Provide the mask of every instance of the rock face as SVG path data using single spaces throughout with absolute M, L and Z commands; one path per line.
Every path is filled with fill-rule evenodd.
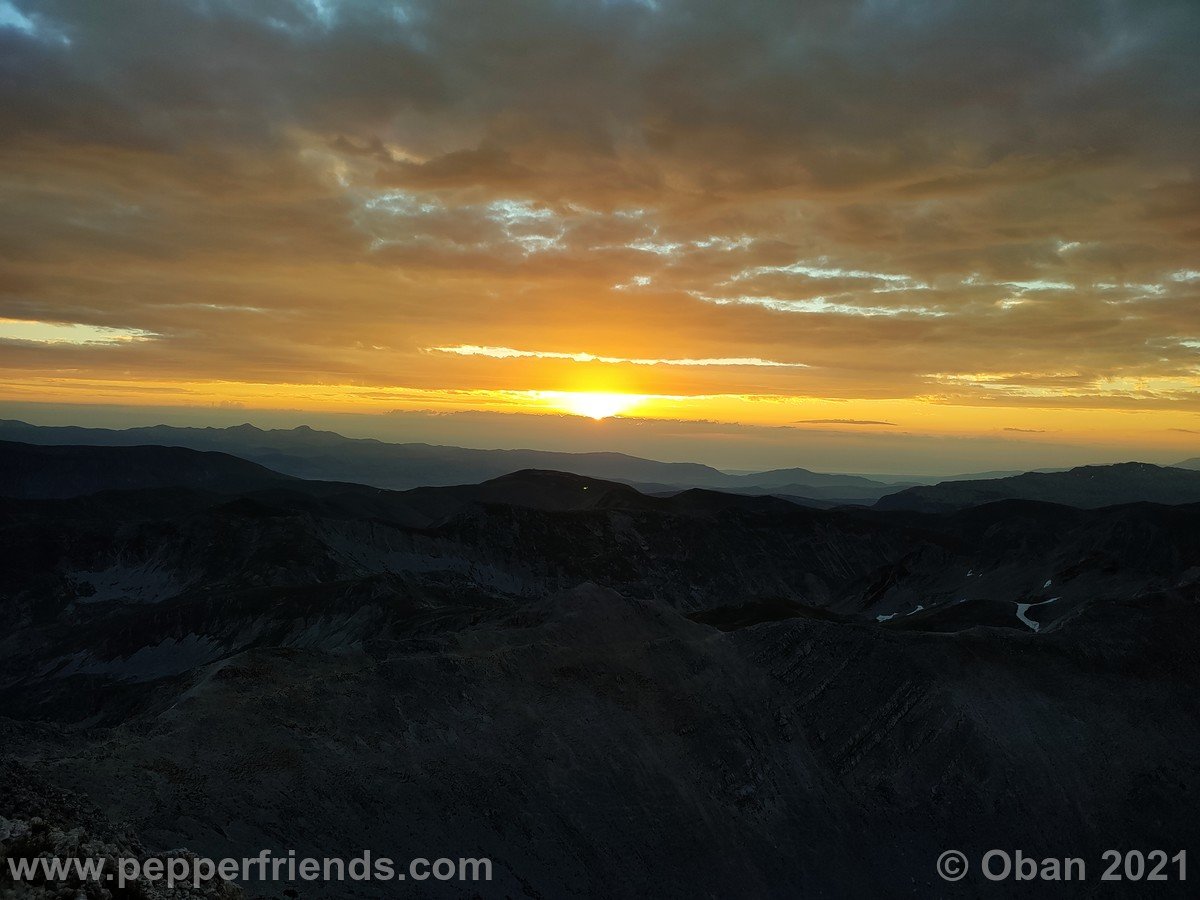
M 149 853 L 128 828 L 118 828 L 84 798 L 51 786 L 19 763 L 0 762 L 0 781 L 4 789 L 0 797 L 0 897 L 27 898 L 34 900 L 134 900 L 242 900 L 244 893 L 237 885 L 215 877 L 195 883 L 174 883 L 168 888 L 161 880 L 138 877 L 113 884 L 73 876 L 58 880 L 15 881 L 9 866 L 10 861 L 41 858 L 65 860 L 103 860 L 108 873 L 117 872 L 120 859 L 137 860 L 140 867 L 153 857 L 163 862 L 179 853 Z
M 46 784 L 90 798 L 105 820 L 129 822 L 144 853 L 184 847 L 207 856 L 250 856 L 264 847 L 311 856 L 491 857 L 495 879 L 486 885 L 406 884 L 412 896 L 977 896 L 982 881 L 942 884 L 933 865 L 942 850 L 1021 849 L 1029 854 L 1086 857 L 1090 883 L 1098 883 L 1104 849 L 1195 848 L 1200 780 L 1200 508 L 1143 505 L 1090 511 L 1030 502 L 999 503 L 947 514 L 805 509 L 778 500 L 693 492 L 663 499 L 578 476 L 530 472 L 478 486 L 397 494 L 347 486 L 290 485 L 246 492 L 156 489 L 60 499 L 2 501 L 0 587 L 0 746 Z M 379 884 L 250 885 L 274 896 L 389 897 Z M 1013 882 L 988 891 L 1019 894 Z

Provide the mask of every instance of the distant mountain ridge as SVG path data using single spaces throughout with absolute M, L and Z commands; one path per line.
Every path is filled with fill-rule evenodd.
M 734 475 L 700 463 L 656 461 L 616 452 L 569 452 L 522 449 L 485 450 L 417 443 L 390 443 L 369 438 L 352 438 L 307 427 L 265 430 L 250 424 L 221 428 L 198 428 L 161 425 L 118 430 L 72 426 L 38 426 L 15 420 L 0 420 L 0 439 L 39 445 L 144 446 L 177 447 L 228 454 L 261 466 L 280 476 L 406 491 L 414 488 L 472 485 L 528 470 L 563 472 L 625 484 L 653 497 L 667 497 L 695 488 L 757 496 L 770 495 L 815 508 L 876 504 L 881 509 L 944 511 L 1005 499 L 1029 499 L 1081 507 L 1095 507 L 1141 501 L 1174 504 L 1200 500 L 1200 457 L 1169 467 L 1132 463 L 1061 470 L 1043 469 L 1022 473 L 991 472 L 947 477 L 933 484 L 886 483 L 864 475 L 814 472 L 801 466 Z
M 745 512 L 794 510 L 795 504 L 772 496 L 751 496 L 694 488 L 666 497 L 652 497 L 622 483 L 548 470 L 521 470 L 476 484 L 420 487 L 397 492 L 359 484 L 294 478 L 227 454 L 178 447 L 136 446 L 37 445 L 0 441 L 0 497 L 21 500 L 67 500 L 114 492 L 143 492 L 161 489 L 198 492 L 192 500 L 201 506 L 234 498 L 246 509 L 282 504 L 324 516 L 367 516 L 395 525 L 419 528 L 433 526 L 459 513 L 472 504 L 496 504 L 552 512 L 617 509 L 703 515 L 736 509 Z
M 248 424 L 224 428 L 196 428 L 161 425 L 118 430 L 69 426 L 37 426 L 15 420 L 0 420 L 0 439 L 34 444 L 123 446 L 152 444 L 228 453 L 294 477 L 365 484 L 393 490 L 404 490 L 416 487 L 472 484 L 523 470 L 551 470 L 628 483 L 647 493 L 669 493 L 694 487 L 758 494 L 779 493 L 824 501 L 870 503 L 907 485 L 878 482 L 862 476 L 818 473 L 802 468 L 789 468 L 748 475 L 732 475 L 701 463 L 664 462 L 613 452 L 574 453 L 526 449 L 484 450 L 416 443 L 389 443 L 373 439 L 350 438 L 305 426 L 289 429 L 264 430 Z
M 1031 500 L 1082 508 L 1095 508 L 1141 502 L 1175 505 L 1200 502 L 1200 471 L 1135 462 L 1103 466 L 1084 466 L 1061 472 L 1029 472 L 1011 477 L 973 481 L 950 481 L 928 486 L 912 487 L 881 498 L 875 505 L 876 509 L 939 512 L 961 509 L 1002 500 Z

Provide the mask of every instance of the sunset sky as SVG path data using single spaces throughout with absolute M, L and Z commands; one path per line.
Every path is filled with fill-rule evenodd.
M 1169 463 L 1200 452 L 1200 4 L 1180 2 L 929 0 L 471 2 L 0 0 L 0 415 L 37 422 L 322 425 L 349 434 L 481 446 L 607 449 L 742 468 L 790 465 L 870 472 L 941 472 L 1140 459 Z

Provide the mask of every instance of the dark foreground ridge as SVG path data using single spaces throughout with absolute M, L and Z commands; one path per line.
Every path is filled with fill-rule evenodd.
M 884 497 L 877 502 L 877 508 L 914 510 L 936 512 L 965 508 L 999 500 L 1034 500 L 1085 508 L 1094 508 L 1139 502 L 1179 504 L 1200 502 L 1200 471 L 1184 468 L 1158 466 L 1146 463 L 1129 462 L 1112 465 L 1078 467 L 1065 472 L 1030 472 L 1005 478 L 943 482 L 935 485 L 912 487 Z
M 493 859 L 496 881 L 471 887 L 482 896 L 977 896 L 979 881 L 943 885 L 933 870 L 938 853 L 954 847 L 974 857 L 994 847 L 1086 857 L 1094 887 L 1106 848 L 1195 848 L 1200 761 L 1200 506 L 1137 504 L 1090 510 L 1016 499 L 948 513 L 805 508 L 782 500 L 699 491 L 651 498 L 623 484 L 555 472 L 523 471 L 476 485 L 399 492 L 294 479 L 220 483 L 181 457 L 180 485 L 119 489 L 99 478 L 88 495 L 0 500 L 0 619 L 0 743 L 34 802 L 48 805 L 61 832 L 70 824 L 148 855 L 183 848 L 212 857 L 252 855 L 265 846 L 302 855 L 471 856 Z M 376 884 L 262 886 L 262 891 L 326 897 L 386 896 Z M 44 458 L 42 495 L 54 493 L 54 462 L 78 472 L 78 454 Z M 412 896 L 458 896 L 463 887 L 411 884 Z M 119 450 L 106 470 L 123 472 Z

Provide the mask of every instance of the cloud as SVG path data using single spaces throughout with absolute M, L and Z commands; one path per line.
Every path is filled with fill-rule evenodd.
M 914 316 L 938 317 L 948 315 L 945 311 L 919 306 L 896 306 L 860 305 L 849 301 L 853 296 L 845 293 L 830 297 L 786 298 L 745 294 L 735 295 L 713 295 L 693 290 L 690 295 L 702 301 L 721 306 L 737 305 L 756 306 L 777 312 L 827 314 L 873 317 Z
M 608 364 L 629 364 L 641 366 L 694 366 L 790 368 L 808 368 L 804 363 L 775 361 L 753 357 L 691 358 L 633 358 L 595 355 L 581 352 L 573 353 L 550 351 L 519 350 L 505 347 L 492 347 L 468 345 L 427 348 L 427 352 L 447 353 L 462 356 L 481 356 L 496 359 L 515 359 L 522 358 L 564 360 L 582 363 L 596 362 Z
M 77 323 L 64 323 L 8 319 L 0 319 L 0 340 L 17 341 L 53 345 L 61 344 L 74 345 L 109 345 L 154 339 L 159 336 L 138 329 L 88 325 Z
M 848 419 L 806 419 L 804 420 L 798 420 L 793 424 L 825 424 L 844 425 L 867 426 L 896 426 L 895 422 Z
M 0 375 L 11 395 L 33 383 L 83 391 L 88 380 L 162 386 L 201 383 L 308 385 L 297 405 L 334 383 L 436 391 L 569 390 L 575 351 L 522 351 L 522 357 L 422 351 L 456 346 L 465 333 L 482 348 L 604 348 L 595 358 L 625 391 L 650 395 L 756 395 L 854 402 L 858 421 L 910 420 L 869 405 L 886 401 L 995 408 L 995 418 L 963 417 L 981 432 L 1033 423 L 1038 409 L 1111 410 L 1104 436 L 1130 427 L 1122 409 L 1200 411 L 1196 340 L 1200 117 L 1200 7 L 1189 0 L 1071 0 L 1050 4 L 825 1 L 807 4 L 691 2 L 482 4 L 471 10 L 435 0 L 238 3 L 228 0 L 96 5 L 90 0 L 2 0 L 0 17 L 0 317 L 147 340 L 7 339 Z M 1165 435 L 1167 418 L 1132 433 Z

